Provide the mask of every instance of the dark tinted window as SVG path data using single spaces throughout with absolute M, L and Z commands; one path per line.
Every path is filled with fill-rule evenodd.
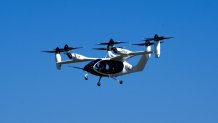
M 95 65 L 95 68 L 98 72 L 108 74 L 113 74 L 121 72 L 123 69 L 123 63 L 119 61 L 109 60 L 103 60 L 99 62 Z

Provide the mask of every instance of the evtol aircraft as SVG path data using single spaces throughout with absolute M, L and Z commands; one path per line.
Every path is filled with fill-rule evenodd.
M 97 45 L 105 45 L 108 47 L 104 48 L 93 48 L 96 50 L 104 50 L 108 51 L 106 57 L 100 58 L 89 57 L 79 54 L 70 52 L 73 50 L 81 48 L 82 47 L 70 47 L 66 44 L 63 48 L 56 47 L 58 48 L 52 50 L 46 51 L 41 51 L 43 52 L 50 53 L 54 53 L 55 54 L 56 64 L 57 69 L 60 70 L 63 64 L 71 64 L 81 62 L 89 62 L 83 68 L 75 67 L 74 68 L 80 69 L 86 72 L 84 76 L 85 80 L 88 80 L 88 73 L 99 77 L 97 84 L 97 86 L 101 86 L 101 81 L 102 77 L 106 77 L 111 78 L 115 80 L 121 84 L 123 84 L 122 80 L 117 79 L 118 76 L 121 76 L 133 73 L 142 71 L 144 68 L 151 55 L 154 54 L 156 58 L 160 58 L 160 47 L 162 42 L 163 44 L 162 40 L 173 38 L 174 37 L 170 37 L 158 36 L 157 34 L 152 38 L 145 38 L 143 43 L 134 44 L 132 45 L 145 46 L 145 50 L 143 51 L 136 51 L 134 52 L 124 48 L 116 47 L 115 45 L 123 43 L 127 43 L 125 42 L 121 42 L 115 41 L 112 39 L 109 40 L 109 42 L 100 43 Z M 127 62 L 126 60 L 136 56 L 141 56 L 135 66 Z M 61 53 L 64 53 L 70 59 L 63 61 L 62 61 Z

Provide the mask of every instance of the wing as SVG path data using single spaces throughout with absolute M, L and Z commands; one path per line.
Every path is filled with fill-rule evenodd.
M 138 52 L 132 52 L 130 53 L 117 56 L 111 58 L 110 60 L 116 60 L 123 61 L 130 58 L 140 55 L 151 54 L 154 52 L 152 51 L 140 51 Z
M 100 58 L 94 58 L 88 57 L 78 54 L 72 54 L 72 59 L 68 59 L 70 60 L 55 62 L 58 64 L 68 64 L 82 62 L 92 61 Z
M 83 62 L 92 61 L 97 59 L 99 58 L 88 58 L 84 59 L 72 59 L 64 61 L 58 62 L 55 63 L 59 64 L 69 64 L 74 63 Z

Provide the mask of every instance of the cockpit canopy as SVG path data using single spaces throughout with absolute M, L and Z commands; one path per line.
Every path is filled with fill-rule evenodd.
M 123 63 L 124 62 L 112 60 L 102 60 L 98 62 L 94 65 L 94 70 L 99 73 L 106 74 L 114 74 L 118 73 L 122 71 L 124 66 Z

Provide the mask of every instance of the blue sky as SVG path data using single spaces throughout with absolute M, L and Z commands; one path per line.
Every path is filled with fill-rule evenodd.
M 102 123 L 120 122 L 121 123 L 143 122 L 158 123 L 191 123 L 195 122 L 202 123 L 218 123 L 218 82 L 218 53 L 217 49 L 218 19 L 218 1 L 214 0 L 187 0 L 179 1 L 167 0 L 163 1 L 159 0 L 147 1 L 148 0 L 120 1 L 112 0 L 108 1 L 92 0 L 72 1 L 68 0 L 64 1 L 50 0 L 44 1 L 40 0 L 34 1 L 0 1 L 0 32 L 1 50 L 0 93 L 0 123 L 46 123 L 50 122 L 55 123 L 70 123 L 74 122 L 81 123 L 91 122 Z M 156 33 L 163 35 L 176 37 L 174 39 L 168 40 L 162 45 L 162 53 L 160 59 L 152 58 L 148 63 L 145 70 L 142 72 L 120 77 L 124 82 L 123 86 L 111 79 L 103 78 L 101 87 L 99 89 L 96 85 L 98 78 L 94 76 L 89 76 L 89 81 L 85 81 L 83 77 L 84 72 L 64 66 L 60 72 L 56 70 L 54 59 L 54 55 L 49 54 L 45 54 L 39 51 L 52 49 L 58 46 L 64 46 L 66 43 L 72 46 L 82 46 L 85 48 L 74 51 L 88 56 L 105 57 L 105 52 L 94 51 L 95 44 L 104 41 L 108 41 L 111 37 L 116 40 L 129 42 L 128 44 L 120 45 L 133 50 L 143 50 L 143 47 L 130 46 L 131 43 L 138 43 L 143 38 L 152 36 Z M 84 65 L 84 63 L 74 64 L 80 67 Z M 134 63 L 138 59 L 134 59 L 129 62 Z

